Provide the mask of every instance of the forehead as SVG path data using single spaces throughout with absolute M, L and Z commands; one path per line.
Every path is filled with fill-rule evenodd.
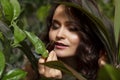
M 55 19 L 62 21 L 60 20 L 67 21 L 72 21 L 72 19 L 68 12 L 69 10 L 69 8 L 64 5 L 60 4 L 62 5 L 59 5 L 56 9 L 54 13 L 53 18 L 53 19 L 57 20 Z
M 60 17 L 67 17 L 66 9 L 65 5 L 59 5 L 56 9 L 54 13 L 53 18 Z
M 61 5 L 63 4 L 59 5 L 58 5 L 55 11 L 56 12 L 64 12 L 65 10 L 65 5 Z

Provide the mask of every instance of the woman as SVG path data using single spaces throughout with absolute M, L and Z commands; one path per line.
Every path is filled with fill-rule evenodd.
M 100 60 L 102 61 L 100 57 L 101 57 L 101 54 L 103 54 L 104 54 L 104 48 L 103 44 L 99 38 L 91 28 L 91 27 L 96 25 L 90 23 L 92 22 L 88 19 L 88 17 L 83 14 L 76 8 L 69 6 L 61 4 L 57 4 L 52 7 L 52 8 L 50 16 L 48 17 L 47 28 L 47 35 L 45 36 L 45 40 L 47 44 L 53 42 L 54 42 L 51 46 L 53 47 L 48 48 L 49 54 L 48 58 L 47 59 L 41 58 L 39 59 L 39 63 L 42 63 L 50 61 L 61 60 L 79 72 L 85 77 L 89 80 L 95 80 L 97 76 L 97 73 L 99 68 L 99 64 Z M 52 78 L 56 78 L 60 79 L 64 77 L 64 73 L 63 73 L 59 70 L 47 67 L 43 65 L 39 64 L 39 73 L 44 76 L 47 77 Z M 77 5 L 82 6 L 84 2 L 86 0 L 63 0 L 61 1 L 71 2 Z M 88 0 L 86 1 L 93 5 L 91 6 L 95 6 L 94 9 L 95 10 L 93 14 L 97 14 L 96 13 L 98 14 L 94 16 L 100 16 L 99 12 L 96 7 L 92 0 Z M 83 6 L 86 10 L 88 7 Z M 103 59 L 103 55 L 102 56 Z M 68 80 L 70 80 L 69 78 Z

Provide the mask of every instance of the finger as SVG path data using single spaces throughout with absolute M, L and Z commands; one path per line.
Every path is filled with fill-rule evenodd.
M 50 69 L 50 73 L 49 71 L 50 75 L 51 78 L 61 79 L 62 77 L 62 72 L 60 70 L 54 69 Z
M 46 66 L 44 66 L 44 76 L 48 77 L 52 77 L 51 76 L 50 70 L 53 69 Z M 48 57 L 45 62 L 51 61 L 53 57 L 54 53 L 52 52 L 50 52 L 48 56 Z
M 59 70 L 55 69 L 54 73 L 55 71 L 54 76 L 55 74 L 54 78 L 59 79 L 63 78 L 62 77 L 62 72 Z
M 62 78 L 62 72 L 59 70 L 51 68 L 48 69 L 50 70 L 46 70 L 44 76 L 49 78 L 53 78 L 60 79 Z
M 47 58 L 46 62 L 51 61 L 52 61 L 55 54 L 54 50 L 53 52 L 52 50 L 49 54 L 48 58 Z
M 45 59 L 41 57 L 38 62 L 38 70 L 40 74 L 44 74 L 45 72 L 45 66 L 40 63 L 45 63 Z
M 52 68 L 46 67 L 45 70 L 46 70 L 45 74 L 48 78 L 49 77 L 60 79 L 62 78 L 62 72 L 60 70 Z M 49 56 L 47 60 L 48 61 L 54 61 L 58 60 L 57 57 L 56 53 L 53 51 L 51 51 Z
M 52 59 L 53 61 L 57 61 L 58 59 L 57 60 L 57 56 L 55 52 L 56 51 L 51 52 L 54 54 Z
M 41 63 L 45 63 L 45 58 L 43 58 L 41 57 L 38 62 Z
M 55 53 L 56 52 L 52 51 L 49 53 L 49 55 L 46 61 L 46 62 L 53 61 L 53 60 Z M 46 74 L 50 75 L 49 72 L 50 74 L 50 70 L 53 69 L 46 66 L 45 67 L 45 74 L 48 75 Z
M 53 72 L 54 74 L 54 69 L 49 67 L 45 66 L 45 76 L 48 77 L 52 77 Z M 54 57 L 55 53 L 56 52 L 51 51 L 49 54 L 48 58 L 47 58 L 46 62 L 52 61 Z

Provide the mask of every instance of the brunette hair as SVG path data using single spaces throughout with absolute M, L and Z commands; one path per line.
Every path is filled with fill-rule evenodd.
M 89 80 L 95 80 L 97 75 L 97 72 L 99 68 L 98 61 L 100 54 L 100 50 L 103 50 L 104 48 L 103 44 L 102 42 L 96 34 L 92 29 L 91 27 L 93 26 L 97 26 L 87 17 L 89 16 L 84 15 L 80 10 L 74 7 L 68 6 L 66 6 L 66 12 L 68 15 L 68 16 L 72 17 L 73 21 L 74 19 L 78 25 L 79 29 L 78 27 L 79 30 L 77 30 L 80 37 L 81 41 L 78 48 L 76 54 L 77 52 L 76 56 L 77 54 L 76 58 L 79 62 L 78 63 L 79 67 L 78 65 L 78 71 Z M 92 7 L 90 12 L 90 10 L 87 12 L 89 12 L 97 17 L 101 18 L 101 14 L 100 14 L 96 4 L 93 0 L 62 0 L 60 1 L 71 2 L 82 7 L 87 10 L 88 7 L 83 4 L 85 4 L 84 1 L 86 1 L 86 2 L 91 4 Z M 57 3 L 55 5 L 54 3 L 51 9 L 50 13 L 47 19 L 47 29 L 46 29 L 47 31 L 46 36 L 45 36 L 43 41 L 47 42 L 46 43 L 47 45 L 50 41 L 49 40 L 48 32 L 49 34 L 50 27 L 52 23 L 52 18 L 54 14 L 54 12 L 58 5 L 61 5 Z M 95 11 L 92 10 L 93 7 Z

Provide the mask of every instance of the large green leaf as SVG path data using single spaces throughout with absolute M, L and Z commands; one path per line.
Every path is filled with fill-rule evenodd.
M 119 23 L 120 19 L 120 4 L 119 6 L 120 0 L 115 0 L 115 10 L 114 23 L 115 36 L 116 44 L 118 46 L 118 50 L 117 54 L 118 52 L 118 56 L 119 62 L 118 60 L 119 66 L 120 68 L 120 21 Z
M 98 75 L 98 79 L 96 80 L 120 80 L 120 69 L 118 69 L 110 65 L 106 64 L 103 68 L 101 68 Z
M 25 78 L 26 74 L 26 72 L 22 70 L 18 69 L 15 69 L 8 72 L 8 73 L 4 75 L 2 80 L 20 80 L 24 78 Z
M 26 36 L 24 32 L 17 26 L 15 22 L 13 22 L 12 25 L 14 28 L 14 42 L 13 46 L 18 46 L 18 44 L 26 38 Z
M 40 21 L 44 22 L 47 16 L 45 15 L 48 15 L 48 11 L 50 7 L 50 5 L 44 5 L 46 6 L 42 6 L 38 9 L 37 14 L 38 17 Z
M 3 13 L 5 17 L 8 21 L 11 21 L 13 17 L 13 8 L 10 2 L 10 0 L 0 0 L 0 2 L 2 6 Z
M 13 16 L 12 20 L 13 20 L 17 19 L 21 11 L 19 2 L 17 1 L 19 0 L 10 0 L 11 3 L 13 8 Z
M 88 80 L 85 78 L 81 75 L 79 74 L 81 73 L 79 73 L 72 68 L 61 61 L 48 61 L 50 62 L 42 63 L 42 64 L 52 68 L 58 69 L 72 76 L 74 76 L 79 80 Z
M 44 57 L 46 58 L 48 55 L 48 53 L 44 44 L 35 34 L 25 31 L 26 34 L 28 38 L 32 43 L 35 48 L 35 51 L 39 54 L 40 54 Z
M 119 69 L 120 67 L 120 38 L 119 36 L 118 46 L 119 44 L 118 49 L 118 59 Z
M 0 79 L 1 77 L 5 67 L 5 58 L 2 52 L 0 50 Z
M 114 25 L 115 35 L 116 43 L 118 46 L 118 41 L 120 34 L 119 36 L 120 30 L 120 4 L 119 6 L 120 0 L 115 0 L 115 12 L 114 21 Z

